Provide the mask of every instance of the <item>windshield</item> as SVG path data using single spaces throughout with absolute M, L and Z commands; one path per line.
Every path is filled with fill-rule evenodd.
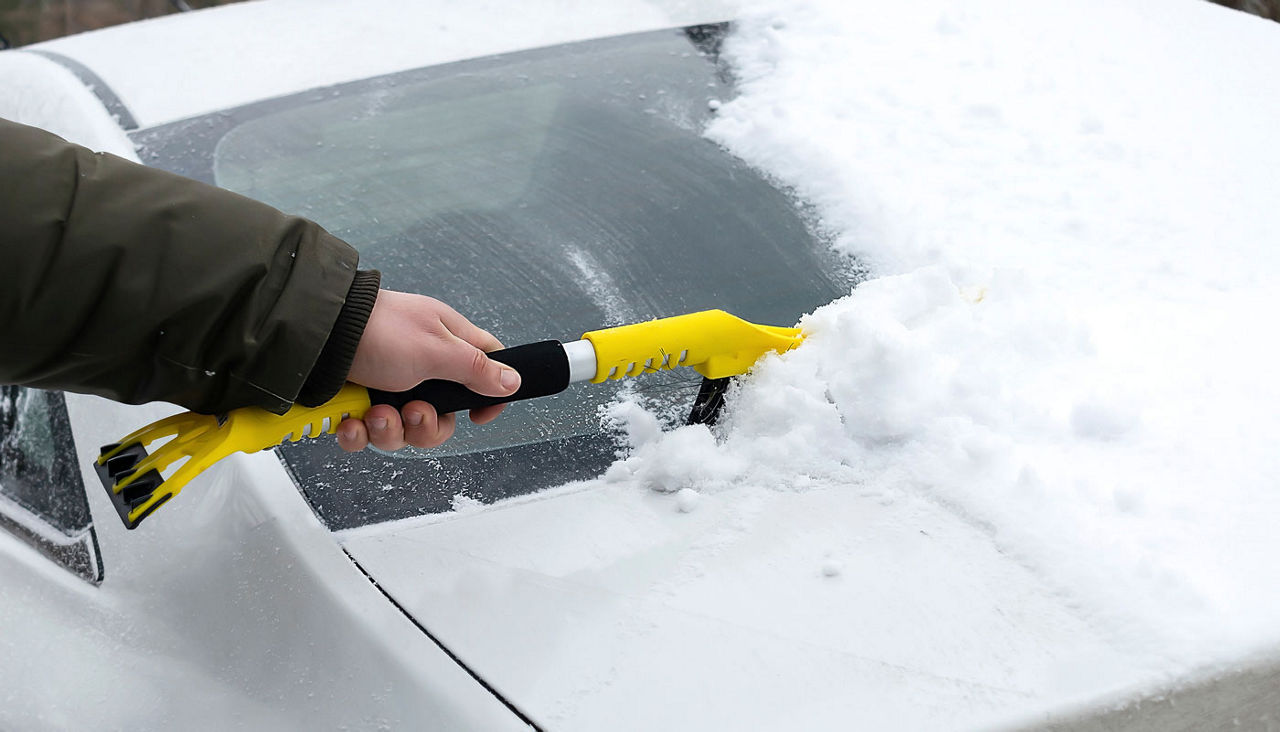
M 418 70 L 304 94 L 135 136 L 148 162 L 190 174 L 314 220 L 360 249 L 363 266 L 382 270 L 384 287 L 427 294 L 445 301 L 510 345 L 552 338 L 569 341 L 592 329 L 717 307 L 756 322 L 791 326 L 799 315 L 848 292 L 847 267 L 809 232 L 788 197 L 700 135 L 713 107 L 732 92 L 713 60 L 718 27 L 702 28 L 641 34 Z M 640 376 L 628 385 L 577 385 L 559 396 L 511 405 L 497 422 L 479 428 L 460 418 L 457 436 L 438 449 L 345 455 L 327 439 L 287 444 L 280 451 L 303 492 L 326 524 L 336 529 L 450 509 L 457 495 L 488 501 L 598 475 L 616 456 L 617 447 L 601 425 L 600 408 L 628 387 L 674 418 L 691 405 L 700 378 L 690 370 Z M 215 138 L 193 148 L 190 138 Z

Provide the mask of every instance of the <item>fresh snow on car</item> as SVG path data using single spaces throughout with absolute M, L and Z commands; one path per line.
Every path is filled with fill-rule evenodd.
M 764 528 L 753 501 L 784 504 L 831 493 L 908 521 L 915 504 L 941 508 L 986 541 L 951 547 L 966 574 L 914 597 L 965 618 L 972 610 L 952 582 L 982 583 L 988 570 L 976 556 L 993 549 L 1033 574 L 1052 598 L 1116 655 L 1079 658 L 1037 678 L 1035 653 L 1002 657 L 1009 629 L 958 622 L 948 632 L 969 633 L 985 648 L 961 664 L 948 642 L 921 647 L 908 665 L 1024 693 L 992 711 L 1031 710 L 1061 694 L 1134 685 L 1197 670 L 1225 669 L 1280 645 L 1280 532 L 1280 396 L 1274 316 L 1280 309 L 1280 148 L 1274 138 L 1280 115 L 1273 72 L 1280 59 L 1280 25 L 1199 2 L 983 2 L 855 3 L 819 1 L 774 4 L 740 25 L 726 51 L 741 80 L 741 96 L 723 106 L 708 135 L 796 190 L 838 236 L 838 246 L 870 263 L 874 279 L 802 321 L 810 337 L 801 349 L 765 363 L 730 400 L 728 421 L 711 440 L 694 426 L 647 441 L 611 473 L 629 487 L 673 491 L 691 485 L 733 520 Z M 803 602 L 829 604 L 814 567 L 827 553 L 850 564 L 839 580 L 851 588 L 838 607 L 864 606 L 920 568 L 898 545 L 864 541 L 832 528 L 815 512 L 829 543 L 789 571 L 815 577 Z M 834 634 L 848 653 L 866 653 L 869 637 L 892 636 L 899 651 L 909 637 L 949 626 L 904 628 L 902 607 L 888 602 Z M 798 619 L 792 594 L 774 598 L 773 628 Z M 790 537 L 755 553 L 757 562 L 781 561 Z M 1024 605 L 1006 607 L 1024 628 L 1037 620 Z M 1048 631 L 1038 653 L 1059 653 Z
M 367 456 L 396 470 L 316 461 L 308 479 L 298 449 L 231 458 L 208 472 L 138 532 L 124 533 L 87 466 L 97 448 L 164 412 L 67 394 L 66 407 L 97 533 L 75 535 L 82 581 L 0 531 L 0 677 L 11 701 L 0 706 L 0 727 L 348 724 L 552 729 L 969 729 L 1102 719 L 1126 704 L 1134 714 L 1200 714 L 1178 695 L 1234 670 L 1256 670 L 1264 685 L 1239 683 L 1207 725 L 1258 727 L 1280 707 L 1272 673 L 1280 657 L 1279 408 L 1273 314 L 1280 309 L 1279 100 L 1280 26 L 1197 0 L 919 0 L 776 0 L 711 10 L 680 2 L 479 4 L 472 8 L 272 0 L 165 18 L 41 45 L 92 68 L 138 119 L 130 138 L 65 66 L 23 51 L 0 53 L 0 84 L 25 96 L 0 98 L 0 113 L 119 154 L 177 152 L 216 181 L 262 197 L 280 194 L 260 169 L 289 171 L 263 139 L 311 143 L 305 109 L 326 109 L 337 122 L 379 112 L 380 88 L 359 86 L 365 78 L 445 63 L 391 89 L 422 83 L 418 121 L 453 135 L 433 100 L 470 93 L 450 82 L 531 58 L 533 88 L 562 90 L 547 76 L 562 51 L 523 51 L 734 17 L 713 55 L 724 78 L 683 77 L 680 105 L 634 96 L 635 109 L 715 142 L 793 196 L 815 240 L 831 245 L 862 282 L 798 318 L 808 340 L 737 381 L 719 425 L 674 426 L 668 406 L 637 385 L 602 406 L 600 430 L 620 436 L 619 458 L 599 476 L 496 500 L 477 487 L 442 496 L 446 509 L 332 518 L 322 498 L 365 487 L 393 500 L 440 491 L 437 455 Z M 628 298 L 587 246 L 567 241 L 564 256 L 603 310 L 623 317 Z M 307 212 L 328 226 L 362 231 L 353 199 Z M 705 262 L 705 283 L 760 262 L 752 253 Z M 504 134 L 503 160 L 527 155 L 538 135 Z M 773 287 L 743 281 L 731 295 L 768 303 Z M 545 96 L 508 96 L 540 126 Z M 698 124 L 685 103 L 693 84 L 707 84 Z M 630 66 L 607 92 L 649 82 Z M 476 134 L 511 119 L 497 115 L 461 131 Z

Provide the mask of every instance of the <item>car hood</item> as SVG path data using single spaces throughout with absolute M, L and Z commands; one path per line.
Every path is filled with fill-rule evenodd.
M 709 494 L 664 494 L 604 480 L 427 519 L 368 527 L 341 535 L 346 552 L 433 637 L 513 704 L 548 729 L 916 728 L 986 723 L 1067 704 L 1154 677 L 1154 666 L 1108 644 L 1059 592 L 999 549 L 984 530 L 927 501 L 908 498 L 887 502 L 862 495 L 853 485 L 818 484 L 803 492 L 744 486 Z

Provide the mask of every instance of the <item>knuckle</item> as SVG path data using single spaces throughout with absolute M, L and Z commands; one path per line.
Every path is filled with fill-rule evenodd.
M 338 444 L 345 452 L 358 452 L 366 447 L 367 441 L 363 423 L 358 420 L 347 419 L 339 427 L 337 438 Z
M 425 426 L 412 436 L 411 442 L 415 447 L 424 448 L 429 448 L 438 446 L 442 441 L 440 437 L 440 431 L 439 427 L 429 428 Z
M 381 450 L 390 451 L 395 451 L 404 447 L 406 443 L 401 439 L 384 439 L 382 440 L 375 440 L 373 444 Z
M 439 435 L 431 434 L 429 435 L 419 435 L 413 442 L 413 447 L 422 449 L 437 448 L 445 442 Z
M 444 443 L 453 435 L 455 422 L 451 419 L 442 419 L 436 426 L 436 428 L 425 434 L 423 447 L 436 447 Z

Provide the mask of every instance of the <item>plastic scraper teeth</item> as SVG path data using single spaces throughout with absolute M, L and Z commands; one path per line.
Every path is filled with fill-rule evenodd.
M 118 444 L 103 446 L 101 454 L 116 453 L 102 463 L 95 463 L 94 467 L 115 508 L 128 528 L 134 528 L 142 519 L 130 520 L 129 515 L 131 511 L 149 500 L 164 481 L 163 476 L 156 470 L 152 469 L 142 475 L 132 478 L 139 463 L 149 455 L 142 443 L 134 443 L 120 450 Z M 120 484 L 127 479 L 128 483 L 117 489 Z
M 163 477 L 157 470 L 152 470 L 144 475 L 134 479 L 127 485 L 123 487 L 120 493 L 122 498 L 131 508 L 135 508 L 150 498 L 163 481 Z
M 106 465 L 107 473 L 113 477 L 118 479 L 124 477 L 125 473 L 133 468 L 142 458 L 145 453 L 140 454 L 136 452 L 126 452 L 118 454 L 107 460 Z

